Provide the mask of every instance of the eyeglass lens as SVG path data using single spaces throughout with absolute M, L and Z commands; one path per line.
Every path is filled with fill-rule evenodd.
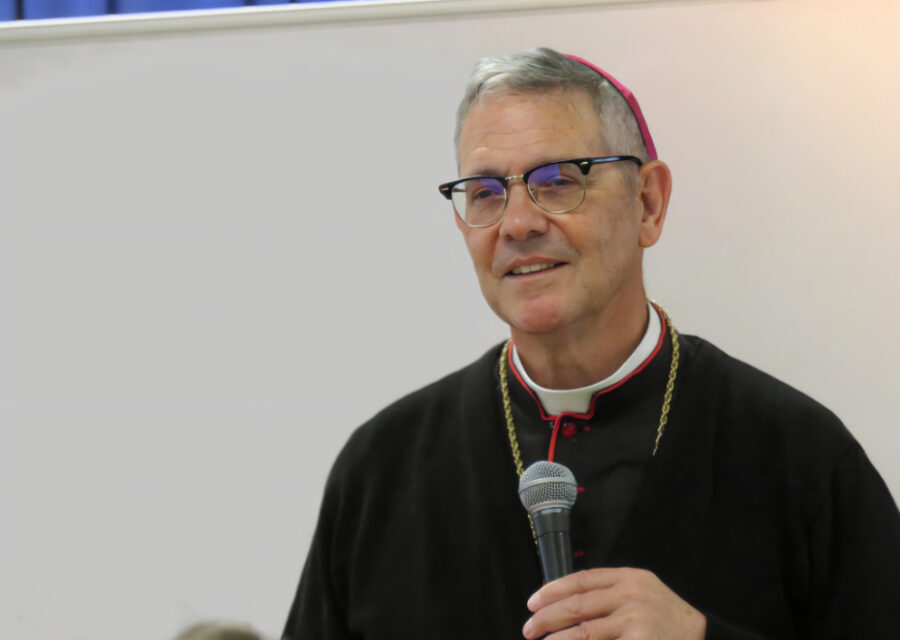
M 579 206 L 583 200 L 585 193 L 585 176 L 577 164 L 568 162 L 544 165 L 531 171 L 527 178 L 527 187 L 532 200 L 545 210 L 552 213 L 560 213 L 569 211 Z M 468 224 L 474 226 L 486 226 L 495 222 L 502 216 L 507 200 L 507 190 L 503 180 L 498 178 L 474 178 L 455 184 L 452 193 L 453 205 L 460 217 Z

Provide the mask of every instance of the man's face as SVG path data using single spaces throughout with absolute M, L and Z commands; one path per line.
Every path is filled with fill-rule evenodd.
M 588 176 L 585 201 L 572 212 L 552 215 L 539 208 L 530 198 L 521 180 L 511 181 L 507 209 L 501 221 L 487 228 L 469 228 L 457 220 L 472 258 L 484 297 L 498 316 L 510 325 L 513 333 L 550 334 L 574 330 L 573 337 L 603 325 L 604 315 L 615 314 L 617 309 L 644 297 L 641 269 L 641 223 L 643 212 L 639 189 L 628 188 L 623 171 L 638 171 L 632 163 L 595 165 Z M 585 91 L 557 91 L 540 94 L 502 93 L 486 97 L 471 108 L 462 126 L 459 145 L 460 175 L 517 175 L 546 162 L 623 153 L 620 149 L 604 149 L 601 140 L 601 124 Z M 521 274 L 521 267 L 539 265 L 542 269 Z

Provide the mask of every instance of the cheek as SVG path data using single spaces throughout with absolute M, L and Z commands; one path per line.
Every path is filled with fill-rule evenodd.
M 630 212 L 620 210 L 615 212 L 608 212 L 601 222 L 581 229 L 575 242 L 582 259 L 588 264 L 585 277 L 592 282 L 609 278 L 622 269 L 631 261 L 631 255 L 639 248 L 640 225 Z
M 481 272 L 485 270 L 490 270 L 493 257 L 493 243 L 488 234 L 480 233 L 476 230 L 470 230 L 466 235 L 465 239 L 466 245 L 476 271 Z

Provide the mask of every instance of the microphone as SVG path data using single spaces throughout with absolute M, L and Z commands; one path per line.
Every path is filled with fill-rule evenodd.
M 557 463 L 539 460 L 527 468 L 519 480 L 519 498 L 531 517 L 536 535 L 542 570 L 545 582 L 550 582 L 573 572 L 572 552 L 569 531 L 569 515 L 577 497 L 577 486 L 573 473 L 566 467 Z

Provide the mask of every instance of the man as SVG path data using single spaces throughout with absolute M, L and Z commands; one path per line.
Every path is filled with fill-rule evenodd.
M 327 484 L 319 522 L 285 632 L 286 638 L 659 638 L 680 639 L 894 638 L 900 628 L 900 514 L 882 480 L 837 417 L 812 400 L 695 337 L 678 335 L 664 310 L 647 302 L 642 275 L 642 252 L 661 237 L 671 186 L 670 170 L 659 160 L 639 108 L 629 91 L 587 61 L 544 50 L 483 60 L 476 66 L 458 113 L 457 150 L 461 178 L 440 187 L 453 206 L 487 303 L 510 326 L 511 342 L 492 349 L 477 362 L 389 406 L 355 432 L 335 463 Z M 576 573 L 542 586 L 531 528 L 517 497 L 517 473 L 541 458 L 569 466 L 580 485 L 571 523 Z

